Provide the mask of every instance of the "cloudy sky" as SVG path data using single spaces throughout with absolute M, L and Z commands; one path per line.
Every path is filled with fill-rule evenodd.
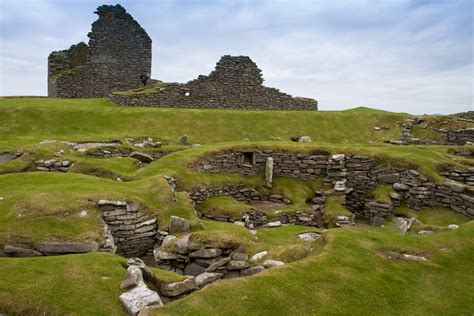
M 323 110 L 335 110 L 363 106 L 417 114 L 430 113 L 449 113 L 473 110 L 473 0 L 348 0 L 344 1 L 308 0 L 213 0 L 125 0 L 120 2 L 144 28 L 153 40 L 153 56 L 152 77 L 166 81 L 184 82 L 211 71 L 221 55 L 249 55 L 263 71 L 265 85 L 275 87 L 296 96 L 315 97 Z M 92 0 L 0 0 L 0 95 L 45 95 L 47 91 L 47 56 L 51 51 L 64 49 L 80 41 L 88 41 L 87 35 L 96 16 L 93 12 L 98 5 L 118 3 Z

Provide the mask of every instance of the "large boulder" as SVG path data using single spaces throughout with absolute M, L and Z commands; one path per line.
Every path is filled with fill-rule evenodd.
M 189 225 L 189 221 L 180 217 L 175 216 L 171 216 L 170 218 L 169 233 L 172 234 L 176 233 L 185 232 L 189 231 L 190 226 Z
M 129 314 L 133 315 L 137 315 L 141 309 L 148 306 L 152 306 L 156 307 L 163 306 L 163 303 L 158 293 L 154 291 L 150 290 L 144 282 L 140 282 L 138 286 L 137 286 L 131 290 L 120 295 L 120 299 L 125 308 Z

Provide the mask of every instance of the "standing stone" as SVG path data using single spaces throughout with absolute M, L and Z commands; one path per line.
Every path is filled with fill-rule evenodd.
M 186 135 L 184 135 L 180 137 L 179 142 L 182 145 L 188 145 L 188 136 Z
M 123 281 L 122 281 L 120 285 L 120 289 L 124 289 L 131 288 L 138 286 L 142 281 L 143 283 L 143 278 L 141 270 L 138 266 L 129 266 L 127 269 L 126 275 Z
M 265 183 L 267 188 L 271 188 L 272 187 L 273 169 L 273 159 L 272 157 L 268 157 L 266 161 L 265 172 Z
M 171 234 L 183 232 L 187 232 L 189 229 L 189 222 L 185 219 L 175 216 L 171 216 L 170 219 L 169 233 Z

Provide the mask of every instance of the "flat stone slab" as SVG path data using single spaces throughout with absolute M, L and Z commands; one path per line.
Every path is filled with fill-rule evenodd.
M 174 297 L 187 292 L 194 290 L 196 287 L 195 281 L 195 277 L 191 277 L 183 281 L 166 284 L 162 284 L 160 288 L 161 294 L 170 297 Z
M 36 245 L 38 249 L 41 253 L 50 254 L 60 254 L 79 253 L 83 253 L 96 252 L 98 249 L 98 244 L 95 242 L 82 242 L 84 243 L 76 242 L 41 242 Z
M 33 249 L 19 247 L 7 245 L 4 247 L 4 251 L 8 256 L 15 257 L 31 257 L 42 256 L 42 254 L 37 251 Z
M 163 303 L 158 293 L 149 289 L 144 282 L 140 282 L 140 284 L 136 287 L 131 290 L 120 295 L 120 299 L 125 308 L 129 314 L 133 315 L 137 315 L 141 309 L 148 306 L 152 306 L 156 307 L 163 306 Z
M 319 238 L 320 238 L 321 235 L 319 233 L 313 232 L 306 232 L 308 233 L 303 233 L 298 235 L 298 237 L 305 241 L 309 241 L 307 242 L 313 241 Z
M 223 277 L 223 274 L 222 273 L 218 273 L 204 272 L 196 277 L 195 279 L 195 283 L 196 287 L 200 287 L 212 282 L 213 282 L 222 277 Z

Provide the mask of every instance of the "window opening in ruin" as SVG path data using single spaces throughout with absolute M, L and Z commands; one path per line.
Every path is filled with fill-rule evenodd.
M 254 152 L 244 152 L 242 156 L 242 162 L 243 164 L 254 165 L 255 163 L 255 157 Z
M 187 97 L 190 96 L 191 93 L 189 92 L 185 92 L 185 96 Z

